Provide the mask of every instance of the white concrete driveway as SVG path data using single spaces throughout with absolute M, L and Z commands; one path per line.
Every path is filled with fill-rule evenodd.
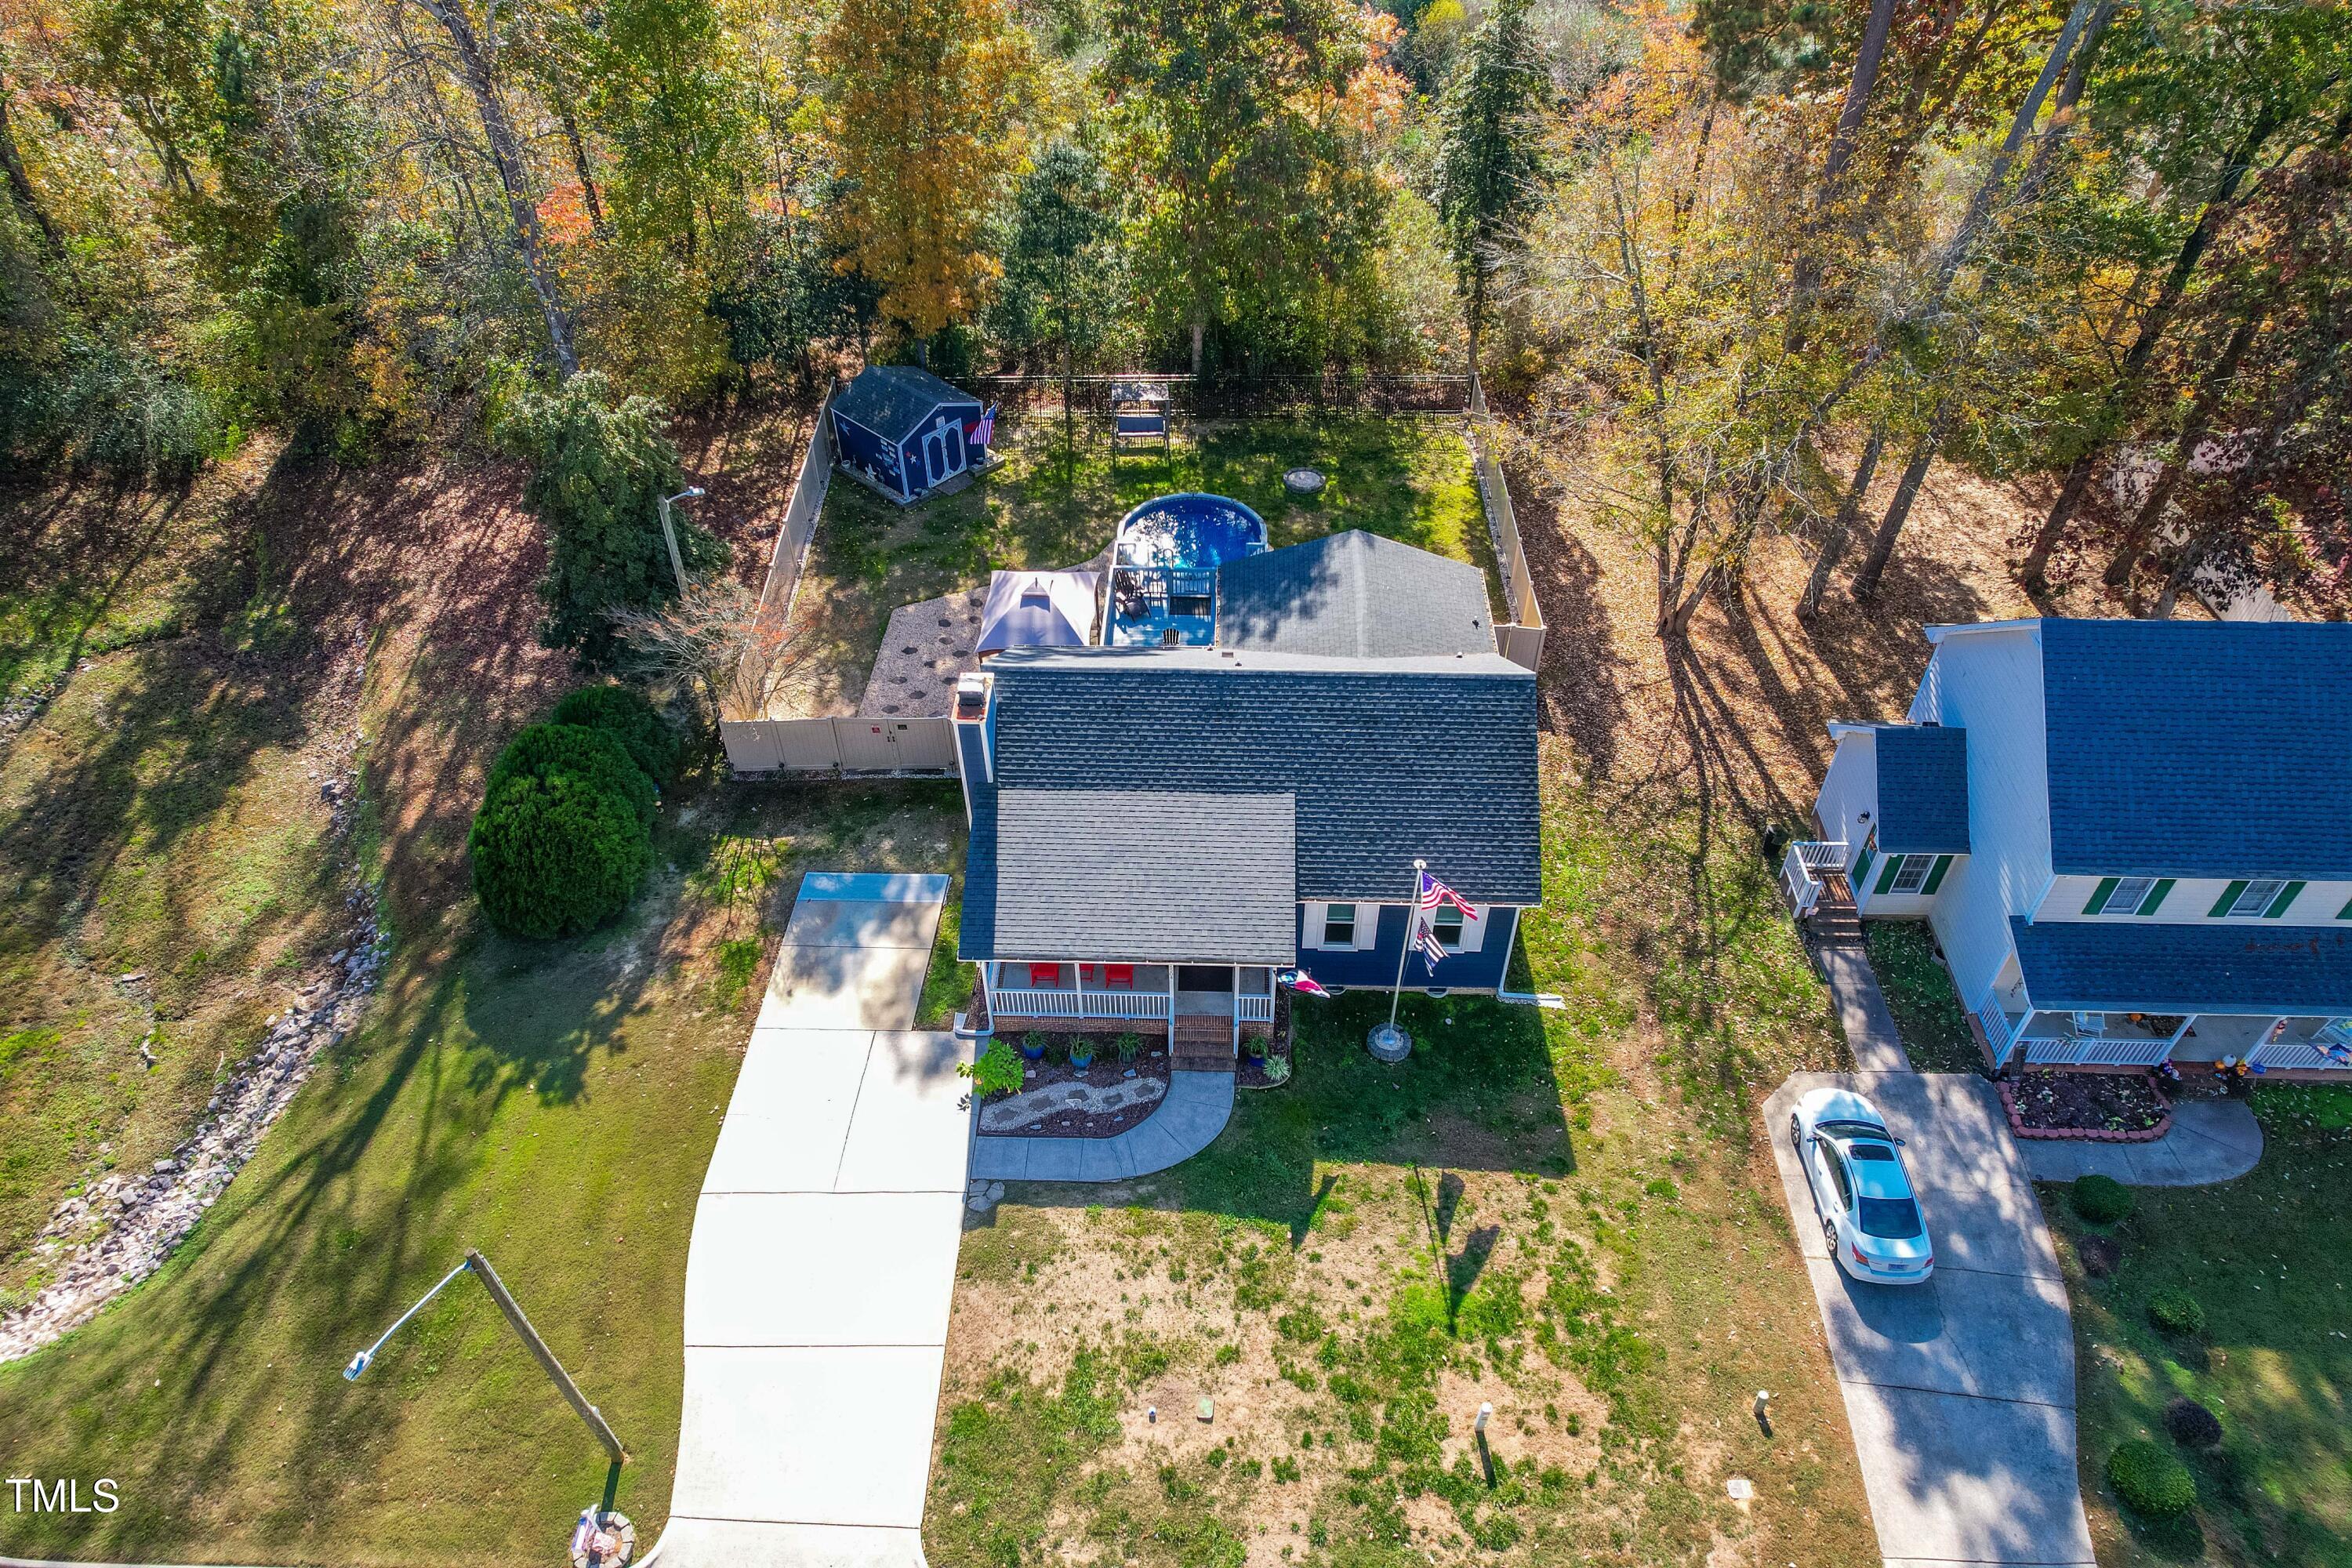
M 971 1121 L 955 1067 L 970 1048 L 949 1033 L 910 1031 L 947 878 L 811 875 L 803 883 L 698 1205 L 686 1282 L 684 1405 L 679 1454 L 662 1563 L 676 1568 L 922 1568 L 920 1525 L 964 1197 Z
M 1886 1568 L 1957 1564 L 2093 1566 L 2095 1560 L 2077 1480 L 2074 1350 L 2066 1289 L 2027 1173 L 1991 1086 L 1975 1075 L 1883 1073 L 1793 1075 L 1768 1101 L 1764 1111 L 1800 1246 L 1821 1311 Z M 1788 1137 L 1790 1110 L 1803 1094 L 1824 1085 L 1855 1089 L 1871 1099 L 1896 1134 L 1935 1247 L 1935 1275 L 1925 1286 L 1855 1284 L 1830 1259 L 1811 1193 Z

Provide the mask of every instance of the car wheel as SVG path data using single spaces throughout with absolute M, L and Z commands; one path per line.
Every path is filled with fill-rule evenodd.
M 1832 1259 L 1837 1258 L 1839 1237 L 1836 1225 L 1833 1219 L 1824 1217 L 1822 1222 L 1826 1245 Z
M 1790 1119 L 1790 1130 L 1791 1144 L 1801 1159 L 1803 1149 L 1803 1138 L 1801 1120 L 1793 1112 Z

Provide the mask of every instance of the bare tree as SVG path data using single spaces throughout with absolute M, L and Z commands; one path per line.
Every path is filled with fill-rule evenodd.
M 788 645 L 781 616 L 762 613 L 758 598 L 730 577 L 699 583 L 685 599 L 657 610 L 618 610 L 611 617 L 624 651 L 623 668 L 651 679 L 672 682 L 685 691 L 711 727 L 730 711 L 761 710 L 777 685 L 797 663 L 798 652 Z

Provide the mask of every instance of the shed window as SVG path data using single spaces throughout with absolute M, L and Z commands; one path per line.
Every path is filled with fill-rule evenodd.
M 1352 903 L 1333 903 L 1326 906 L 1322 943 L 1325 948 L 1349 948 L 1355 945 L 1356 905 Z
M 2226 912 L 2230 918 L 2257 918 L 2263 916 L 2286 886 L 2283 878 L 2249 880 L 2230 905 Z

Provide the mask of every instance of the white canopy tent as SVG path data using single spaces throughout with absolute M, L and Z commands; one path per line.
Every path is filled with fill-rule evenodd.
M 1014 647 L 1086 646 L 1090 642 L 1096 607 L 1097 574 L 1087 571 L 998 571 L 992 574 L 975 649 L 982 656 Z

